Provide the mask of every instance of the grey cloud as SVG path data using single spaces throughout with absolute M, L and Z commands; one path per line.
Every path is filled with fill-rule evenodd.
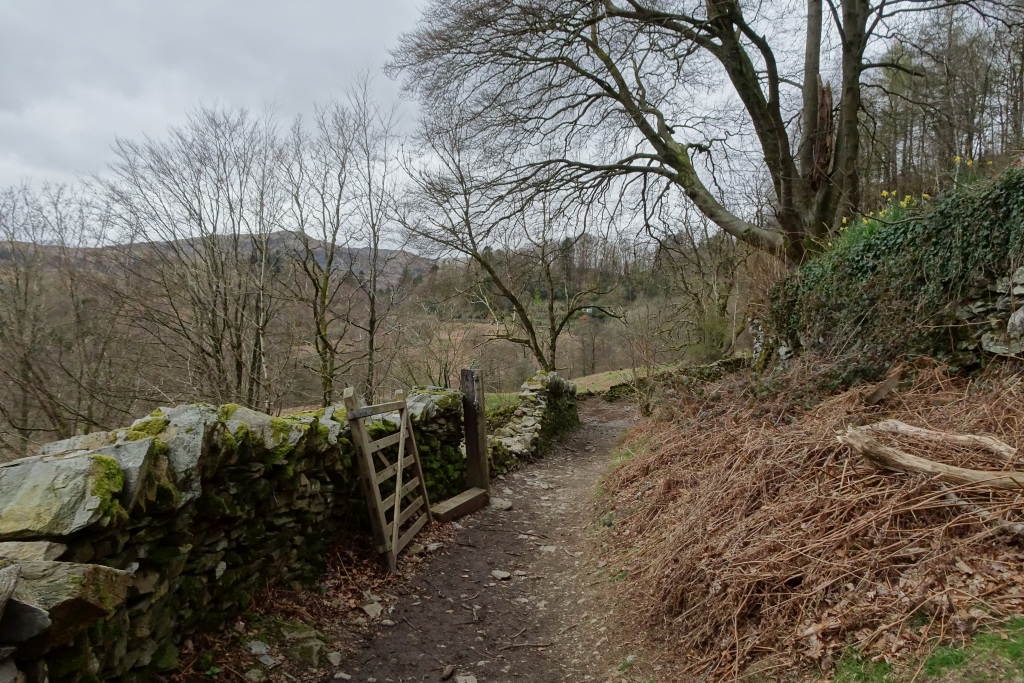
M 273 104 L 283 117 L 310 111 L 313 104 L 336 96 L 358 70 L 380 66 L 402 31 L 412 27 L 418 15 L 416 0 L 286 0 L 16 0 L 0 3 L 0 187 L 13 184 L 30 175 L 36 180 L 69 180 L 79 173 L 97 171 L 110 156 L 110 145 L 116 136 L 160 135 L 167 127 L 183 120 L 186 111 L 201 103 L 258 108 Z M 382 98 L 395 99 L 399 88 L 381 75 L 376 82 Z

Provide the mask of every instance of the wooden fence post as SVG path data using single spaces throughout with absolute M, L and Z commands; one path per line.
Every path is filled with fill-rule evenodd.
M 464 394 L 463 405 L 467 462 L 467 483 L 469 487 L 489 491 L 490 478 L 489 473 L 487 436 L 486 431 L 486 413 L 481 371 L 477 369 L 461 369 L 461 390 Z

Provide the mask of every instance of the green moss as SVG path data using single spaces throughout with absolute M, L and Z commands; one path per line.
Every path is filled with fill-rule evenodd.
M 226 428 L 219 432 L 220 448 L 223 453 L 236 453 L 238 449 L 238 441 L 234 435 Z
M 232 403 L 222 405 L 218 410 L 218 418 L 225 422 L 231 419 L 237 410 L 242 407 L 241 405 Z
M 513 419 L 515 411 L 518 409 L 518 402 L 512 404 L 508 404 L 486 411 L 486 418 L 487 432 L 492 434 L 497 430 L 507 425 Z
M 154 455 L 159 458 L 161 457 L 166 458 L 169 454 L 169 448 L 166 443 L 158 438 L 154 438 L 153 446 L 152 447 Z
M 151 417 L 162 417 L 166 414 L 165 413 L 162 409 L 158 408 L 154 410 L 148 415 Z
M 271 433 L 274 440 L 279 440 L 286 439 L 290 436 L 292 429 L 292 424 L 289 420 L 279 417 L 272 417 L 270 421 Z
M 503 474 L 513 469 L 516 463 L 516 459 L 504 443 L 496 439 L 490 442 L 489 454 L 490 462 L 490 469 L 493 474 Z
M 99 509 L 104 516 L 108 516 L 119 521 L 127 520 L 127 513 L 117 499 L 117 495 L 123 490 L 125 483 L 124 473 L 114 458 L 102 455 L 92 455 L 92 473 L 95 479 L 91 493 L 100 500 Z
M 151 436 L 157 436 L 166 429 L 170 421 L 164 417 L 152 417 L 144 421 L 137 423 L 130 428 L 134 431 L 142 431 Z
M 322 418 L 327 408 L 320 408 L 320 409 L 308 411 L 303 411 L 295 413 L 291 413 L 286 416 L 288 418 L 315 418 L 319 419 Z
M 316 436 L 319 442 L 324 445 L 328 444 L 330 437 L 330 428 L 324 424 L 316 423 L 315 422 Z
M 182 498 L 182 494 L 175 485 L 168 481 L 162 481 L 157 484 L 155 502 L 157 509 L 164 510 L 178 507 Z
M 310 429 L 310 424 L 303 421 L 279 417 L 275 417 L 270 419 L 271 439 L 278 444 L 267 451 L 262 461 L 268 464 L 281 464 L 287 462 L 289 458 L 299 446 L 302 437 Z M 295 432 L 299 432 L 299 438 L 293 442 Z
M 172 671 L 178 668 L 178 649 L 173 641 L 167 640 L 159 647 L 153 657 L 153 666 L 159 671 Z

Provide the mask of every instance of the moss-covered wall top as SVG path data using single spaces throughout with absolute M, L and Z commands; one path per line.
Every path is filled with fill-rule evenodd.
M 186 405 L 156 411 L 125 429 L 81 436 L 48 445 L 36 456 L 0 465 L 0 672 L 19 670 L 31 681 L 150 680 L 152 671 L 176 668 L 178 642 L 188 634 L 216 628 L 247 607 L 256 592 L 274 584 L 302 584 L 320 573 L 328 547 L 350 530 L 369 525 L 343 409 L 330 407 L 313 413 L 273 417 L 239 406 Z M 461 394 L 431 390 L 408 396 L 415 436 L 433 500 L 463 491 Z M 394 422 L 384 421 L 370 427 L 381 434 L 395 430 Z

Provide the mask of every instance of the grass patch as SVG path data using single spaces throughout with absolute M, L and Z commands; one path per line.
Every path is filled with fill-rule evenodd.
M 603 394 L 614 386 L 644 378 L 650 374 L 655 374 L 672 369 L 675 365 L 667 364 L 646 368 L 614 370 L 576 378 L 571 380 L 577 387 L 577 391 L 579 395 Z
M 943 646 L 935 648 L 922 665 L 923 677 L 918 680 L 948 683 L 974 682 L 1007 683 L 1020 681 L 1024 668 L 1024 618 L 1016 618 L 989 632 L 977 635 L 971 643 L 959 648 Z
M 889 676 L 893 670 L 887 662 L 873 662 L 856 653 L 845 655 L 838 663 L 833 681 L 837 683 L 892 683 L 893 679 Z
M 517 393 L 485 393 L 485 406 L 487 410 L 492 410 L 509 406 L 517 406 L 519 402 L 519 397 Z
M 928 676 L 937 676 L 941 674 L 945 671 L 959 666 L 968 660 L 968 654 L 966 650 L 957 648 L 941 647 L 937 647 L 932 653 L 925 662 L 923 669 L 924 674 Z

